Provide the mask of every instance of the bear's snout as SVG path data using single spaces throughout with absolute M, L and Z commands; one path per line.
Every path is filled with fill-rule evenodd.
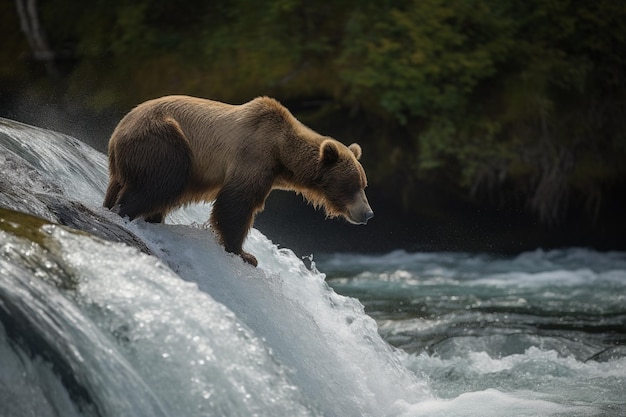
M 368 207 L 368 209 L 363 211 L 357 212 L 351 211 L 350 210 L 348 219 L 351 223 L 356 224 L 367 224 L 368 220 L 372 218 L 374 215 L 373 211 Z
M 363 191 L 360 191 L 357 195 L 354 202 L 348 206 L 348 216 L 346 216 L 348 221 L 354 224 L 367 224 L 368 220 L 372 218 L 374 214 Z
M 372 218 L 374 215 L 373 211 L 370 209 L 356 215 L 356 216 L 351 213 L 351 219 L 353 223 L 358 224 L 367 224 L 368 220 Z

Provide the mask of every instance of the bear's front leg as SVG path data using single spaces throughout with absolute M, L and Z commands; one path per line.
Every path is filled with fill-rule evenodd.
M 256 212 L 262 208 L 271 187 L 257 178 L 253 185 L 246 181 L 236 181 L 228 182 L 220 191 L 213 205 L 210 222 L 212 227 L 218 234 L 221 242 L 227 252 L 237 254 L 246 262 L 256 267 L 258 263 L 257 259 L 251 254 L 243 251 L 242 246 L 248 232 L 252 225 Z

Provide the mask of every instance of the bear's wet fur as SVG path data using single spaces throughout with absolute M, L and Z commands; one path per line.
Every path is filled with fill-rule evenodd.
M 210 222 L 226 251 L 240 255 L 247 263 L 257 266 L 256 257 L 242 250 L 242 245 L 258 211 L 262 210 L 266 199 L 272 189 L 291 190 L 301 194 L 316 207 L 323 207 L 329 217 L 341 216 L 353 223 L 365 224 L 373 215 L 364 192 L 368 180 L 360 163 L 361 149 L 357 143 L 347 147 L 334 139 L 318 134 L 301 123 L 279 102 L 267 97 L 260 97 L 239 106 L 187 96 L 167 96 L 142 103 L 127 114 L 116 127 L 109 142 L 109 183 L 103 205 L 131 219 L 141 217 L 150 222 L 162 222 L 168 212 L 186 204 L 204 201 L 214 201 Z

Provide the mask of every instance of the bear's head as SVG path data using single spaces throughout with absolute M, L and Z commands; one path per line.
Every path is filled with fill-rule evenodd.
M 339 142 L 332 139 L 325 139 L 320 146 L 318 160 L 318 184 L 321 200 L 320 205 L 324 206 L 327 215 L 331 217 L 341 216 L 351 223 L 356 224 L 366 224 L 369 219 L 374 216 L 364 191 L 367 185 L 367 179 L 363 168 L 359 161 L 362 153 L 360 146 L 355 143 L 347 147 Z

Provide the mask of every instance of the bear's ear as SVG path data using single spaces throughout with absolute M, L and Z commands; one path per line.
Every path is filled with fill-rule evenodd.
M 360 159 L 362 155 L 362 151 L 361 146 L 356 143 L 354 143 L 348 146 L 349 149 L 355 156 L 357 160 L 361 160 Z
M 325 165 L 331 165 L 337 162 L 339 158 L 339 151 L 337 147 L 333 141 L 329 139 L 324 140 L 320 146 L 319 157 L 320 161 Z

